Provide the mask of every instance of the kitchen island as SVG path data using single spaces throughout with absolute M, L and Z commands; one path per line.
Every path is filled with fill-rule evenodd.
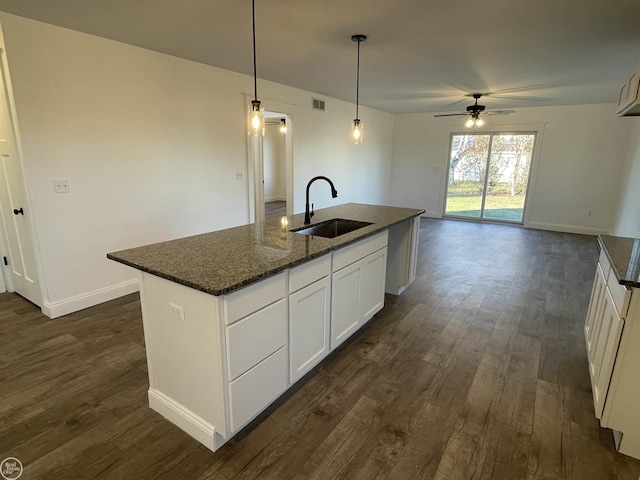
M 636 239 L 601 235 L 599 239 L 600 255 L 596 270 L 590 303 L 585 324 L 585 334 L 595 411 L 602 427 L 613 429 L 616 448 L 627 455 L 640 459 L 640 417 L 637 412 L 640 405 L 640 378 L 638 371 L 640 358 L 640 239 Z
M 383 308 L 385 292 L 398 295 L 415 279 L 420 210 L 350 203 L 316 211 L 312 225 L 338 218 L 364 223 L 362 228 L 331 238 L 294 232 L 304 227 L 303 214 L 281 218 L 107 254 L 108 258 L 140 270 L 141 300 L 150 384 L 149 399 L 150 406 L 212 450 L 220 447 Z

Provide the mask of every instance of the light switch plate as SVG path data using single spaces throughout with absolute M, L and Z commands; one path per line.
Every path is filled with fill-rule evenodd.
M 67 179 L 54 179 L 53 182 L 54 188 L 54 192 L 57 193 L 70 193 L 70 187 L 69 180 Z

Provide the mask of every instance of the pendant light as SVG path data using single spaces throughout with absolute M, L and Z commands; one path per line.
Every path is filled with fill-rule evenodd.
M 356 34 L 351 37 L 352 41 L 357 42 L 357 70 L 356 93 L 356 117 L 353 122 L 351 140 L 355 144 L 360 144 L 363 140 L 363 124 L 359 118 L 359 85 L 360 63 L 360 43 L 367 39 L 366 35 Z
M 282 118 L 280 121 L 280 127 L 279 129 L 280 133 L 285 134 L 286 134 L 287 130 L 286 119 Z
M 264 129 L 265 125 L 264 120 L 264 110 L 257 96 L 257 81 L 256 58 L 256 40 L 255 17 L 255 0 L 252 0 L 252 23 L 253 45 L 253 60 L 254 94 L 254 98 L 249 106 L 248 127 L 248 132 L 249 136 L 264 136 Z

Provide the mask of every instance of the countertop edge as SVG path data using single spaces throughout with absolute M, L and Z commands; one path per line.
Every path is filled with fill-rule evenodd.
M 305 264 L 330 252 L 338 250 L 380 233 L 411 218 L 418 217 L 426 212 L 422 209 L 415 209 L 415 214 L 403 218 L 389 223 L 385 223 L 377 228 L 361 233 L 356 231 L 356 236 L 337 245 L 330 245 L 307 256 L 265 271 L 220 289 L 213 289 L 164 272 L 158 271 L 140 264 L 116 257 L 111 253 L 105 254 L 108 259 L 119 263 L 173 282 L 209 294 L 216 296 L 220 296 L 234 292 L 260 281 L 273 276 L 283 271 Z
M 628 287 L 635 288 L 640 288 L 640 282 L 638 282 L 621 277 L 615 262 L 606 246 L 605 241 L 600 234 L 597 238 L 600 248 L 604 251 L 607 258 L 618 282 L 618 284 Z

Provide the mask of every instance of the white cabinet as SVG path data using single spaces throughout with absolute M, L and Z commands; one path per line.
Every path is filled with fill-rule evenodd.
M 618 283 L 614 270 L 603 248 L 596 270 L 593 289 L 585 326 L 585 334 L 593 395 L 595 415 L 600 421 L 601 426 L 613 429 L 616 446 L 619 451 L 636 458 L 640 458 L 640 417 L 636 414 L 640 403 L 640 378 L 637 373 L 640 363 L 640 296 L 635 288 L 631 289 Z
M 376 313 L 382 309 L 384 305 L 385 283 L 385 276 L 387 260 L 387 249 L 383 248 L 374 253 L 369 255 L 360 261 L 362 274 L 360 287 L 359 302 L 360 322 L 366 322 L 372 318 Z
M 384 305 L 385 282 L 387 259 L 387 231 L 344 249 L 334 252 L 332 282 L 331 321 L 331 349 L 334 349 L 377 313 Z
M 604 250 L 602 250 L 599 259 L 596 270 L 590 303 L 585 324 L 585 335 L 596 418 L 602 417 L 613 371 L 626 313 L 629 304 L 630 290 L 623 286 L 618 284 L 613 270 Z
M 229 416 L 230 432 L 235 433 L 258 414 L 287 389 L 287 320 L 286 271 L 258 283 L 224 296 L 225 338 L 226 346 Z
M 621 116 L 635 116 L 640 115 L 640 64 L 620 90 L 619 97 L 616 113 Z
M 605 288 L 600 310 L 594 326 L 594 332 L 589 365 L 596 417 L 601 418 L 617 352 L 622 330 L 623 320 L 618 314 L 609 290 Z
M 587 352 L 591 370 L 595 367 L 592 366 L 594 348 L 597 341 L 597 334 L 600 330 L 594 327 L 598 324 L 596 320 L 600 318 L 606 296 L 606 280 L 601 267 L 601 262 L 596 265 L 596 272 L 591 297 L 590 303 L 585 324 L 585 335 L 587 348 Z
M 362 270 L 360 262 L 355 263 L 342 269 L 332 275 L 332 282 L 333 286 L 331 312 L 331 349 L 336 348 L 359 327 L 359 298 Z
M 289 297 L 290 381 L 293 384 L 308 372 L 324 358 L 330 351 L 331 260 L 331 253 L 320 258 L 290 270 L 289 288 L 292 292 Z

